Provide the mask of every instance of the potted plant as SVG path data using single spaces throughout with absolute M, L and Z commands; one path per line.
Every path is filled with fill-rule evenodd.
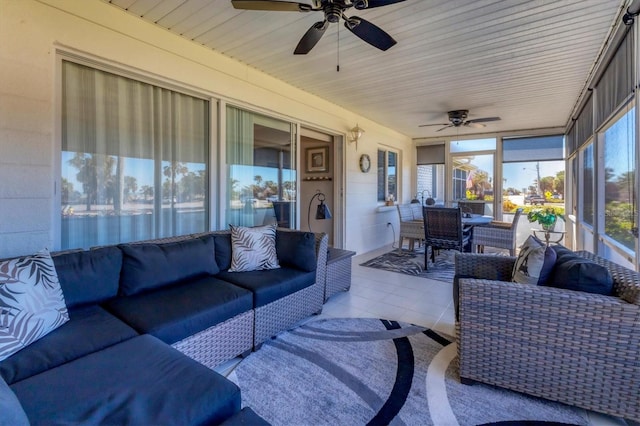
M 530 210 L 527 216 L 529 222 L 535 222 L 539 223 L 544 231 L 553 231 L 558 218 L 561 215 L 556 212 L 554 208 L 549 207 L 547 208 L 538 208 Z

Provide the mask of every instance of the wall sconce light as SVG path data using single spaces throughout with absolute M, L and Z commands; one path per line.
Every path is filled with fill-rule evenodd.
M 326 198 L 325 194 L 318 190 L 317 190 L 310 200 L 308 210 L 308 223 L 309 231 L 312 231 L 311 227 L 310 216 L 312 204 L 314 199 L 317 197 L 320 203 L 317 206 L 315 218 L 317 220 L 322 220 L 331 219 L 332 217 L 331 213 L 328 206 L 324 202 Z
M 348 132 L 350 137 L 349 141 L 351 142 L 355 142 L 356 144 L 356 152 L 357 150 L 357 144 L 359 139 L 361 138 L 364 131 L 362 128 L 360 128 L 358 124 Z

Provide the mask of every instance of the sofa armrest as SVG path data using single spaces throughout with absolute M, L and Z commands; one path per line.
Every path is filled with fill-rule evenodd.
M 323 298 L 324 296 L 324 289 L 326 280 L 327 266 L 328 244 L 328 235 L 324 233 L 315 233 L 316 249 L 317 264 L 316 269 L 316 285 L 322 286 Z
M 455 275 L 459 277 L 471 277 L 479 279 L 488 279 L 502 281 L 511 281 L 512 273 L 516 257 L 466 253 L 458 253 L 455 254 Z

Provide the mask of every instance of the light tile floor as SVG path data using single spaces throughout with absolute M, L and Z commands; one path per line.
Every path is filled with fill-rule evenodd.
M 411 323 L 430 328 L 453 337 L 455 333 L 454 324 L 454 315 L 451 284 L 443 282 L 360 266 L 363 262 L 392 250 L 390 245 L 352 258 L 352 277 L 350 291 L 337 294 L 330 298 L 324 306 L 322 314 L 311 318 L 306 321 L 330 318 L 361 317 L 381 318 Z M 596 413 L 588 412 L 588 417 L 593 426 L 627 426 L 628 424 L 621 420 Z M 226 376 L 237 366 L 238 360 L 234 360 L 215 369 Z

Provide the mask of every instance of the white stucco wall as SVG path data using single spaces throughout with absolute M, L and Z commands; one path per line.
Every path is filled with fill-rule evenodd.
M 402 192 L 400 200 L 406 202 L 411 199 L 412 171 L 415 161 L 410 138 L 296 88 L 247 66 L 142 21 L 98 0 L 0 0 L 0 140 L 0 258 L 31 253 L 46 247 L 54 251 L 60 246 L 54 235 L 59 215 L 56 210 L 57 148 L 56 131 L 59 119 L 56 112 L 57 49 L 73 51 L 193 87 L 229 101 L 238 101 L 266 112 L 272 111 L 304 124 L 344 135 L 356 122 L 367 131 L 356 152 L 354 144 L 347 144 L 345 153 L 346 175 L 346 223 L 345 232 L 346 248 L 362 253 L 392 242 L 392 235 L 385 223 L 398 220 L 396 211 L 376 213 L 376 152 L 380 144 L 399 150 L 402 163 L 400 181 Z M 374 162 L 368 175 L 359 172 L 358 161 L 361 153 L 368 153 Z

